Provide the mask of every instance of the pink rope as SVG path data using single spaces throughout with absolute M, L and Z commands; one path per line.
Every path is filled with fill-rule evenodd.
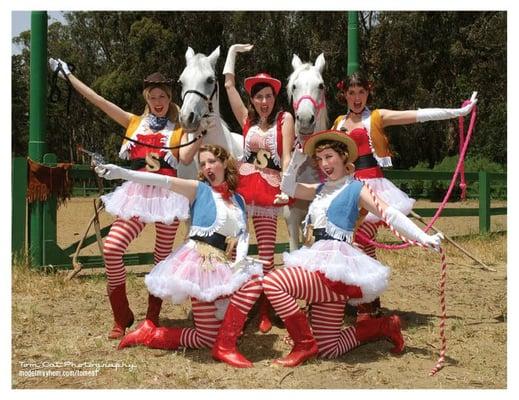
M 463 163 L 474 128 L 477 112 L 476 114 L 477 108 L 475 104 L 471 112 L 471 118 L 466 138 L 462 148 L 456 168 L 446 194 L 441 204 L 434 215 L 425 228 L 423 232 L 427 232 L 440 216 L 450 197 L 460 171 L 463 165 Z M 371 239 L 358 230 L 356 235 L 363 241 L 376 247 L 379 248 L 391 250 L 398 250 L 406 248 L 410 246 L 409 242 L 396 245 L 387 245 Z
M 440 340 L 441 342 L 440 355 L 435 365 L 430 372 L 428 376 L 433 376 L 443 367 L 445 359 L 446 349 L 446 342 L 445 329 L 447 317 L 446 310 L 446 297 L 445 293 L 446 281 L 446 271 L 447 267 L 446 258 L 444 250 L 440 246 L 439 250 L 441 259 L 440 293 L 441 318 L 439 326 L 440 328 Z M 375 204 L 377 209 L 391 231 L 400 239 L 409 245 L 413 245 L 425 248 L 429 248 L 429 246 L 413 240 L 408 239 L 401 235 L 387 220 L 384 212 L 381 207 L 377 197 L 372 189 L 369 185 L 365 184 Z

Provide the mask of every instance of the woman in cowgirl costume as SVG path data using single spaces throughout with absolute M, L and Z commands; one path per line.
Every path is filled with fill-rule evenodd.
M 357 146 L 359 156 L 355 163 L 355 177 L 368 183 L 380 198 L 406 215 L 411 211 L 415 201 L 409 197 L 383 176 L 382 167 L 392 166 L 389 142 L 384 132 L 385 126 L 404 125 L 435 120 L 444 120 L 466 115 L 471 111 L 477 101 L 474 94 L 470 104 L 458 109 L 424 109 L 401 111 L 382 109 L 370 110 L 367 106 L 371 93 L 371 85 L 363 75 L 358 73 L 354 73 L 337 84 L 338 90 L 336 97 L 338 101 L 348 107 L 347 114 L 338 116 L 333 125 L 332 129 L 343 131 L 354 140 Z M 368 213 L 357 230 L 371 240 L 375 238 L 379 226 L 384 223 L 374 213 Z M 371 304 L 363 304 L 358 306 L 358 317 L 362 318 L 369 314 L 376 314 L 380 305 L 378 299 Z M 375 247 L 356 235 L 355 241 L 369 256 L 376 258 Z
M 126 182 L 113 192 L 102 197 L 106 211 L 116 217 L 104 242 L 103 253 L 107 277 L 107 291 L 114 318 L 114 325 L 108 337 L 115 340 L 124 336 L 126 328 L 132 325 L 134 318 L 126 294 L 126 272 L 123 260 L 123 256 L 130 243 L 135 239 L 148 223 L 155 223 L 156 237 L 153 262 L 158 263 L 171 252 L 180 219 L 187 219 L 189 203 L 185 197 L 165 189 L 132 182 Z M 164 150 L 159 147 L 175 147 L 187 140 L 178 122 L 178 106 L 172 102 L 171 81 L 159 73 L 150 74 L 144 81 L 143 94 L 146 104 L 143 115 L 135 115 L 122 109 L 99 95 L 73 75 L 66 62 L 50 58 L 49 64 L 53 72 L 59 70 L 59 77 L 68 80 L 79 93 L 108 116 L 127 130 L 119 154 L 122 159 L 130 159 L 134 169 L 151 172 L 163 176 L 176 176 L 176 169 L 179 162 L 187 164 L 191 162 L 196 152 L 196 146 L 191 145 L 175 150 Z M 158 325 L 162 299 L 149 295 L 146 317 Z
M 232 110 L 243 131 L 244 141 L 244 158 L 239 165 L 240 182 L 237 190 L 244 198 L 253 222 L 259 250 L 259 258 L 268 262 L 264 267 L 265 274 L 273 270 L 274 252 L 277 229 L 277 216 L 287 202 L 274 204 L 276 197 L 280 192 L 281 172 L 287 167 L 295 137 L 293 116 L 289 113 L 282 111 L 278 103 L 278 97 L 282 83 L 264 72 L 245 79 L 244 85 L 249 98 L 248 108 L 243 102 L 235 84 L 235 61 L 237 53 L 249 51 L 254 47 L 248 44 L 235 44 L 230 47 L 228 53 L 223 72 L 225 76 L 225 85 Z M 263 295 L 260 300 L 259 315 L 259 328 L 261 332 L 268 332 L 272 326 L 268 313 L 270 306 Z
M 222 147 L 214 145 L 202 145 L 198 157 L 200 168 L 199 180 L 189 180 L 168 176 L 128 170 L 112 165 L 101 165 L 96 167 L 96 172 L 106 179 L 122 179 L 171 190 L 189 199 L 192 224 L 189 233 L 189 238 L 181 247 L 155 266 L 144 279 L 150 293 L 162 299 L 168 299 L 175 304 L 180 304 L 191 298 L 195 328 L 158 327 L 148 318 L 137 331 L 128 334 L 119 345 L 119 349 L 140 344 L 153 348 L 174 350 L 180 347 L 196 348 L 213 347 L 213 357 L 236 367 L 251 367 L 252 363 L 239 353 L 236 347 L 236 341 L 242 330 L 248 313 L 262 292 L 261 278 L 262 265 L 246 258 L 248 247 L 247 223 L 244 198 L 235 193 L 237 182 L 237 172 L 235 162 Z M 236 261 L 232 263 L 230 258 L 236 243 Z
M 357 148 L 354 141 L 343 133 L 336 131 L 325 131 L 312 134 L 305 143 L 303 150 L 307 156 L 313 157 L 326 179 L 325 184 L 304 184 L 295 182 L 296 172 L 306 157 L 298 150 L 294 151 L 290 164 L 283 176 L 282 191 L 290 196 L 306 200 L 312 200 L 305 223 L 305 235 L 313 235 L 315 244 L 284 255 L 285 268 L 277 270 L 265 276 L 263 284 L 265 293 L 278 314 L 283 320 L 294 343 L 294 347 L 288 356 L 274 361 L 280 365 L 293 367 L 316 355 L 333 359 L 366 342 L 385 338 L 393 343 L 392 353 L 403 352 L 404 344 L 398 316 L 364 319 L 347 328 L 342 328 L 344 309 L 347 302 L 357 304 L 370 302 L 379 296 L 388 286 L 389 268 L 352 246 L 353 234 L 360 210 L 364 209 L 381 217 L 374 200 L 367 187 L 360 181 L 353 179 L 354 162 L 357 158 Z M 440 235 L 429 236 L 422 231 L 401 212 L 379 200 L 384 219 L 405 237 L 438 249 L 441 239 Z M 295 299 L 302 299 L 311 303 L 310 324 Z

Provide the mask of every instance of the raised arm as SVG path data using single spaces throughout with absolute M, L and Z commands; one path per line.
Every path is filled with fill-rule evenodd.
M 295 137 L 295 133 L 294 122 L 293 118 L 291 114 L 285 111 L 284 118 L 282 128 L 282 156 L 281 163 L 282 171 L 286 171 L 290 162 L 292 149 L 294 145 Z
M 379 111 L 381 118 L 383 127 L 395 125 L 403 125 L 429 121 L 450 119 L 467 115 L 472 109 L 477 102 L 477 92 L 473 92 L 470 102 L 462 108 L 428 108 L 415 110 L 397 111 L 396 110 L 380 109 Z
M 95 172 L 101 177 L 108 180 L 121 179 L 147 185 L 162 187 L 171 190 L 188 198 L 189 202 L 192 203 L 195 197 L 199 181 L 195 180 L 190 180 L 153 173 L 141 171 L 135 171 L 127 169 L 111 164 L 100 164 L 95 167 Z
M 443 236 L 441 233 L 433 235 L 428 235 L 417 226 L 407 217 L 403 213 L 387 204 L 382 199 L 377 199 L 380 209 L 376 206 L 375 202 L 366 186 L 364 186 L 361 191 L 359 202 L 359 206 L 367 210 L 381 218 L 395 228 L 397 232 L 404 236 L 406 238 L 420 243 L 438 250 Z
M 231 108 L 235 116 L 235 117 L 242 128 L 248 114 L 247 108 L 242 100 L 240 95 L 235 85 L 235 62 L 237 53 L 250 51 L 253 47 L 253 45 L 247 44 L 234 44 L 229 48 L 223 72 L 225 76 L 225 86 Z
M 132 114 L 125 111 L 113 103 L 105 99 L 81 81 L 71 73 L 67 63 L 59 59 L 57 60 L 50 57 L 49 62 L 50 69 L 55 72 L 60 64 L 63 72 L 59 71 L 59 78 L 66 79 L 63 73 L 67 76 L 74 89 L 95 106 L 101 110 L 109 117 L 125 128 L 127 128 Z

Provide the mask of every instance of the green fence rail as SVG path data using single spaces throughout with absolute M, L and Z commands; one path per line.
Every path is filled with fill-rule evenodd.
M 481 172 L 477 173 L 465 173 L 465 179 L 468 184 L 477 182 L 479 186 L 479 208 L 444 208 L 441 217 L 459 217 L 470 216 L 479 217 L 479 230 L 481 234 L 490 232 L 491 216 L 507 214 L 507 207 L 491 207 L 491 190 L 492 184 L 506 182 L 507 174 Z M 13 254 L 22 252 L 27 254 L 28 218 L 28 209 L 25 198 L 27 189 L 27 162 L 25 158 L 13 158 L 12 163 L 12 248 Z M 73 243 L 62 249 L 57 242 L 56 209 L 56 199 L 51 200 L 43 203 L 43 220 L 42 265 L 32 265 L 38 267 L 51 265 L 56 268 L 72 268 L 72 257 L 76 250 L 79 242 Z M 71 174 L 74 181 L 73 196 L 97 196 L 96 176 L 88 165 L 75 165 L 71 170 Z M 399 181 L 421 180 L 426 181 L 444 181 L 449 182 L 452 178 L 452 173 L 448 172 L 388 170 L 384 174 L 397 185 Z M 123 259 L 126 265 L 144 265 L 153 263 L 153 253 L 133 253 L 124 255 Z M 85 267 L 99 267 L 105 265 L 101 255 L 78 257 L 78 261 Z M 432 217 L 437 209 L 431 208 L 415 208 L 415 212 L 424 217 Z M 43 157 L 45 165 L 52 166 L 56 164 L 56 157 L 52 154 L 47 154 Z M 288 243 L 277 243 L 275 247 L 276 254 L 288 250 Z M 97 241 L 93 234 L 83 240 L 83 248 Z M 105 190 L 109 190 L 118 182 L 105 182 Z M 106 226 L 100 230 L 103 237 L 108 233 L 110 226 Z M 251 254 L 257 254 L 257 245 L 250 245 Z

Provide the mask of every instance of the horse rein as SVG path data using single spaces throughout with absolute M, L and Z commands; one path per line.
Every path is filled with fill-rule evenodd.
M 207 102 L 208 110 L 209 110 L 209 114 L 204 115 L 203 118 L 207 117 L 212 113 L 214 112 L 213 105 L 212 100 L 213 102 L 213 98 L 217 92 L 218 88 L 218 83 L 216 79 L 215 82 L 213 90 L 210 96 L 208 96 L 201 92 L 193 89 L 194 90 L 189 90 L 185 91 L 182 95 L 182 102 L 184 102 L 186 95 L 191 93 L 197 95 Z

